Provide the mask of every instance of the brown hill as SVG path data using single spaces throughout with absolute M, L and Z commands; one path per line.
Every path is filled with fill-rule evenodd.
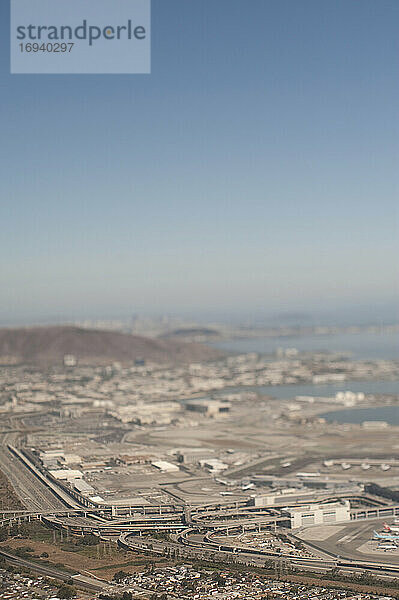
M 173 363 L 211 360 L 222 356 L 221 352 L 212 348 L 199 344 L 168 340 L 151 339 L 139 336 L 109 331 L 93 330 L 70 326 L 48 326 L 44 327 L 20 328 L 8 328 L 0 329 L 0 363 L 57 364 L 61 364 L 65 355 L 71 354 L 75 356 L 81 364 L 101 364 L 117 361 L 123 363 L 130 363 L 139 358 L 160 363 Z

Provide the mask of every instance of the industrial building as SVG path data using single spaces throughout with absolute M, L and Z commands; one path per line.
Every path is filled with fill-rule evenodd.
M 163 472 L 178 472 L 180 468 L 176 465 L 172 463 L 166 461 L 160 460 L 156 461 L 151 462 L 151 465 Z
M 217 473 L 224 470 L 228 468 L 227 464 L 218 459 L 210 458 L 210 459 L 199 460 L 201 466 L 211 473 Z
M 214 400 L 207 398 L 209 399 L 204 399 L 192 400 L 188 401 L 185 405 L 186 409 L 191 411 L 198 412 L 205 415 L 209 417 L 213 417 L 230 411 L 231 406 L 230 402 L 223 402 Z
M 212 458 L 214 453 L 214 449 L 202 448 L 192 448 L 190 449 L 186 449 L 178 451 L 176 455 L 179 462 L 188 463 L 198 463 L 202 460 L 204 460 Z
M 96 490 L 89 484 L 83 479 L 76 479 L 71 481 L 71 484 L 73 488 L 77 491 L 83 496 L 88 497 L 92 496 L 96 494 Z
M 83 478 L 83 474 L 81 471 L 72 469 L 58 469 L 56 470 L 51 470 L 49 471 L 52 476 L 56 479 L 61 480 L 66 480 L 68 481 L 75 480 Z

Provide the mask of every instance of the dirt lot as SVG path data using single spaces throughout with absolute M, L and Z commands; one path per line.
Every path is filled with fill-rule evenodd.
M 17 497 L 13 489 L 5 475 L 0 471 L 0 506 L 1 510 L 14 510 L 24 509 L 22 504 Z
M 111 580 L 115 572 L 122 570 L 131 573 L 145 570 L 150 563 L 156 564 L 160 566 L 170 564 L 163 560 L 151 557 L 130 553 L 117 548 L 114 543 L 110 547 L 103 544 L 95 546 L 82 547 L 76 550 L 76 546 L 66 544 L 62 547 L 49 542 L 39 540 L 11 538 L 4 542 L 0 543 L 0 548 L 6 546 L 13 549 L 21 548 L 29 546 L 35 551 L 28 554 L 33 559 L 47 552 L 48 557 L 41 558 L 54 565 L 63 566 L 72 571 L 87 572 L 102 579 Z M 74 551 L 67 551 L 68 545 Z

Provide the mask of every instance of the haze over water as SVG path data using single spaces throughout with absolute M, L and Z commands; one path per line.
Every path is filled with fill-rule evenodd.
M 218 347 L 235 352 L 255 352 L 268 354 L 273 353 L 279 348 L 296 348 L 301 351 L 349 352 L 352 359 L 359 360 L 372 359 L 395 360 L 399 359 L 399 341 L 397 333 L 375 333 L 364 332 L 360 333 L 343 333 L 331 335 L 314 335 L 290 337 L 231 340 L 215 344 Z M 399 381 L 346 381 L 341 383 L 332 383 L 317 385 L 309 384 L 301 384 L 256 387 L 257 392 L 281 399 L 293 399 L 298 396 L 335 397 L 336 393 L 342 391 L 362 392 L 372 395 L 399 395 Z M 378 420 L 387 421 L 392 424 L 399 424 L 399 407 L 376 407 L 376 408 L 345 410 L 328 413 L 326 418 L 331 421 L 337 421 L 343 423 L 361 423 L 366 420 Z
M 308 335 L 291 337 L 261 338 L 231 340 L 214 343 L 215 346 L 229 351 L 242 353 L 255 352 L 266 354 L 275 353 L 278 348 L 296 348 L 300 351 L 311 352 L 321 351 L 326 352 L 341 352 L 350 353 L 350 357 L 357 360 L 370 359 L 399 359 L 399 338 L 397 333 L 374 333 L 362 332 L 360 333 L 343 333 L 328 335 Z
M 330 412 L 320 415 L 321 417 L 325 418 L 328 422 L 332 422 L 356 424 L 360 424 L 366 421 L 385 421 L 391 425 L 399 425 L 399 406 L 384 406 L 382 407 L 344 410 Z

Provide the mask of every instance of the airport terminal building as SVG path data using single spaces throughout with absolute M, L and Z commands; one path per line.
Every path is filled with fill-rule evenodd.
M 295 529 L 312 525 L 327 524 L 350 521 L 350 504 L 348 500 L 343 500 L 345 501 L 321 504 L 312 504 L 310 505 L 287 509 L 291 522 L 291 528 Z

